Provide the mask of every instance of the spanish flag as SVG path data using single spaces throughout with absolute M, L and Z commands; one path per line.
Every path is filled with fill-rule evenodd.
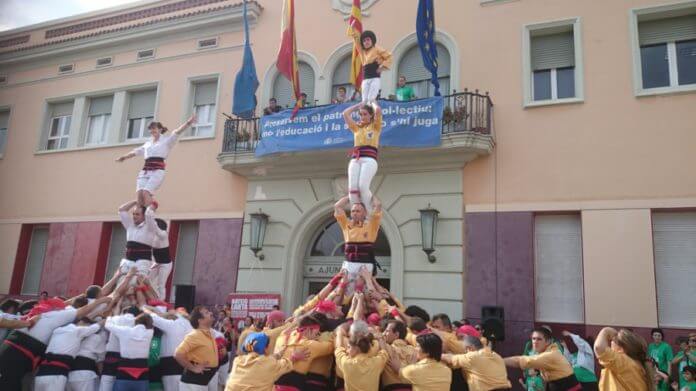
M 360 36 L 363 31 L 361 20 L 361 0 L 353 0 L 351 15 L 348 20 L 349 27 L 347 32 L 349 36 L 354 37 L 354 43 L 352 53 L 351 64 L 350 81 L 355 87 L 355 91 L 360 91 L 363 78 L 362 67 L 361 61 L 359 56 L 361 47 L 360 46 Z
M 279 72 L 289 80 L 292 86 L 296 103 L 291 118 L 293 118 L 301 106 L 300 97 L 301 92 L 299 79 L 297 53 L 294 18 L 294 0 L 283 0 L 283 7 L 281 27 L 281 43 L 277 57 L 276 66 Z

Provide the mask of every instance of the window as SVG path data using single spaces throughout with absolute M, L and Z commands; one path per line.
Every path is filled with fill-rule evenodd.
M 4 155 L 5 147 L 7 142 L 8 124 L 10 111 L 0 111 L 0 156 Z
M 148 49 L 144 50 L 138 51 L 136 60 L 138 61 L 142 61 L 152 59 L 155 57 L 155 50 L 153 49 Z
M 583 269 L 582 261 L 581 223 L 579 215 L 540 215 L 535 217 L 535 305 L 536 311 L 535 320 L 539 321 L 563 323 L 584 323 Z
M 1 75 L 0 78 L 0 85 L 4 85 L 7 84 L 7 76 L 3 75 Z
M 87 133 L 85 143 L 87 145 L 98 145 L 106 143 L 108 130 L 110 122 L 113 102 L 113 95 L 104 97 L 92 98 L 91 97 L 90 102 Z
M 216 38 L 210 38 L 206 39 L 202 39 L 197 41 L 197 45 L 198 49 L 204 49 L 213 48 L 218 46 L 218 39 Z
M 191 285 L 193 282 L 193 275 L 198 236 L 198 221 L 185 221 L 179 223 L 179 232 L 177 242 L 176 261 L 174 264 L 173 285 Z
M 129 93 L 128 126 L 127 139 L 138 139 L 148 137 L 148 132 L 147 128 L 149 123 L 153 121 L 156 96 L 156 90 L 148 90 L 144 91 L 135 91 Z
M 664 15 L 649 14 L 638 18 L 638 37 L 640 49 L 640 64 L 642 88 L 647 89 L 666 87 L 676 87 L 688 85 L 696 85 L 696 9 L 693 9 L 694 14 L 659 18 Z
M 58 69 L 58 73 L 61 74 L 65 74 L 72 73 L 74 70 L 74 64 L 66 64 L 64 65 L 60 65 Z
M 696 213 L 692 212 L 686 213 L 671 212 L 669 213 L 653 213 L 653 233 L 658 314 L 658 322 L 660 327 L 691 328 L 696 322 L 696 306 L 692 305 L 692 298 L 696 296 L 696 261 L 696 245 Z
M 413 88 L 416 97 L 421 98 L 434 96 L 434 87 L 431 82 L 431 73 L 424 67 L 422 57 L 418 45 L 414 45 L 408 50 L 400 60 L 398 66 L 398 76 L 404 76 L 406 79 L 406 84 Z M 440 91 L 441 95 L 445 95 L 449 94 L 450 88 L 450 69 L 451 63 L 450 54 L 443 44 L 437 43 L 438 63 L 438 80 L 440 84 Z M 383 94 L 382 98 L 386 98 Z
M 523 54 L 524 92 L 526 106 L 543 105 L 561 103 L 577 102 L 583 99 L 582 82 L 582 62 L 579 18 L 531 25 L 525 26 Z
M 272 97 L 275 97 L 279 106 L 284 107 L 293 107 L 295 103 L 294 95 L 292 87 L 290 83 L 285 77 L 280 74 L 277 74 L 273 84 Z M 301 91 L 307 94 L 307 101 L 309 105 L 314 105 L 314 88 L 315 74 L 311 66 L 301 60 L 298 64 L 298 69 Z
M 105 57 L 97 59 L 96 63 L 96 67 L 98 68 L 105 67 L 112 65 L 113 61 L 113 57 Z
M 122 259 L 125 257 L 126 243 L 126 232 L 121 223 L 112 223 L 112 227 L 108 257 L 104 281 L 108 281 L 114 274 L 118 268 Z
M 63 103 L 51 104 L 50 109 L 51 115 L 49 123 L 49 127 L 46 148 L 48 150 L 54 150 L 67 148 L 69 139 L 71 122 L 73 107 L 73 101 Z
M 34 295 L 39 293 L 42 273 L 48 240 L 49 235 L 49 231 L 48 227 L 38 226 L 33 228 L 32 233 L 24 276 L 21 290 L 21 294 L 26 295 Z
M 194 84 L 194 110 L 197 118 L 196 125 L 192 127 L 190 136 L 212 136 L 214 133 L 214 128 L 216 109 L 217 80 L 213 81 L 198 82 Z
M 346 90 L 346 98 L 350 99 L 355 90 L 354 86 L 350 83 L 351 61 L 351 55 L 349 54 L 342 59 L 335 68 L 332 79 L 331 94 L 332 101 L 338 94 L 338 88 L 343 86 Z

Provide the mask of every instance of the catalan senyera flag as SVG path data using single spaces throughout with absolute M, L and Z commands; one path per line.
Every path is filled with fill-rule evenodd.
M 359 55 L 360 46 L 359 37 L 356 41 L 355 38 L 352 52 L 350 76 L 350 81 L 355 87 L 355 91 L 360 91 L 363 78 L 362 64 Z M 353 0 L 351 15 L 348 20 L 349 27 L 348 28 L 347 34 L 352 37 L 359 36 L 363 31 L 361 20 L 361 0 Z
M 293 118 L 301 106 L 300 97 L 301 91 L 299 78 L 294 16 L 294 0 L 283 0 L 283 6 L 281 26 L 281 42 L 277 57 L 276 66 L 279 72 L 290 81 L 292 86 L 295 100 L 295 106 L 291 118 Z

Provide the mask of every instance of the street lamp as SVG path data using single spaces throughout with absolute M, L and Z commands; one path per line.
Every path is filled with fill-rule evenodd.
M 264 260 L 265 256 L 261 252 L 263 245 L 269 216 L 260 210 L 259 209 L 259 213 L 250 213 L 251 222 L 250 241 L 250 248 L 253 252 L 255 256 L 261 260 Z
M 429 203 L 427 208 L 419 210 L 420 214 L 420 218 L 422 238 L 422 249 L 427 255 L 429 262 L 433 263 L 436 261 L 436 257 L 432 253 L 436 250 L 434 249 L 439 211 L 430 207 Z

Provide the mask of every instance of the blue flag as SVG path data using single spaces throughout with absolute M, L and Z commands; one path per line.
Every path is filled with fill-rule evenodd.
M 431 72 L 431 81 L 435 88 L 435 96 L 440 96 L 438 74 L 437 48 L 435 42 L 434 0 L 419 0 L 416 23 L 416 32 L 419 46 L 425 68 Z
M 247 14 L 247 1 L 244 0 L 243 7 L 243 14 L 245 34 L 245 42 L 242 69 L 236 74 L 233 96 L 233 102 L 232 113 L 241 118 L 250 118 L 254 116 L 257 102 L 255 93 L 259 85 L 252 53 L 249 40 L 249 30 Z

